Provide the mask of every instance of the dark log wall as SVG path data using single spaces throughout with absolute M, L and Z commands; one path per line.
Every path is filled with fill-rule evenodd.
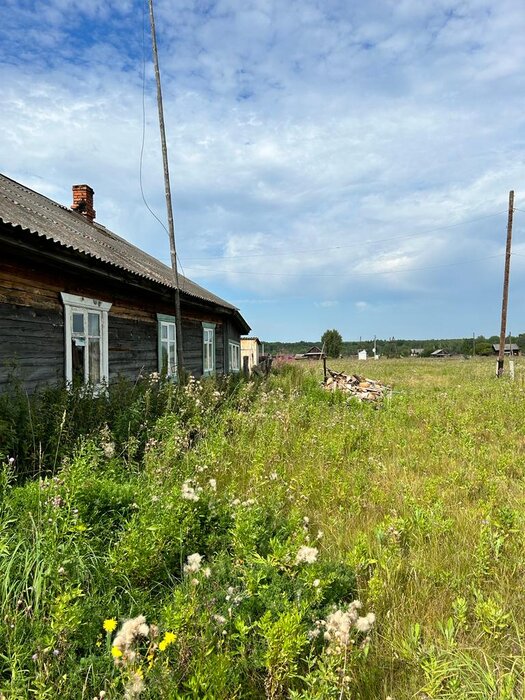
M 64 333 L 63 310 L 60 291 L 113 303 L 108 318 L 108 333 L 110 381 L 120 375 L 135 379 L 141 371 L 149 373 L 158 369 L 157 313 L 173 315 L 172 293 L 146 283 L 125 279 L 125 275 L 108 266 L 101 270 L 100 264 L 88 258 L 67 251 L 33 236 L 30 240 L 39 250 L 19 249 L 13 241 L 3 236 L 0 225 L 0 391 L 4 388 L 13 365 L 17 365 L 25 387 L 31 391 L 41 384 L 64 380 Z M 195 376 L 201 376 L 203 361 L 203 321 L 215 323 L 216 370 L 219 374 L 228 370 L 228 338 L 234 336 L 238 340 L 239 332 L 224 312 L 205 302 L 184 300 L 182 305 L 184 366 Z
M 5 389 L 11 377 L 20 379 L 24 387 L 32 392 L 39 384 L 59 382 L 64 377 L 64 352 L 63 315 L 60 309 L 38 308 L 25 307 L 6 303 L 0 303 L 0 392 Z
M 118 376 L 124 376 L 134 380 L 140 375 L 150 374 L 158 369 L 157 325 L 156 321 L 145 322 L 144 320 L 124 318 L 117 316 L 110 310 L 108 317 L 108 336 L 110 381 Z

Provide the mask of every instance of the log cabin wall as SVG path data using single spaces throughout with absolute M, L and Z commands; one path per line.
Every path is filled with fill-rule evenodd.
M 41 385 L 64 380 L 64 313 L 60 293 L 65 292 L 112 303 L 108 316 L 109 380 L 113 380 L 119 375 L 134 379 L 141 373 L 149 373 L 158 370 L 157 313 L 173 315 L 173 292 L 127 274 L 110 266 L 32 235 L 28 245 L 27 235 L 18 239 L 10 228 L 0 224 L 0 246 L 3 254 L 0 272 L 0 390 L 4 389 L 14 369 L 29 392 Z M 215 323 L 215 360 L 217 374 L 228 370 L 228 338 L 239 338 L 239 331 L 224 312 L 208 303 L 182 298 L 183 347 L 185 366 L 194 376 L 201 377 L 203 364 L 203 322 Z

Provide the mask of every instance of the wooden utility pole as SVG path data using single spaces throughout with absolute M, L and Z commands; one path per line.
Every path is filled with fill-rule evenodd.
M 179 381 L 182 380 L 184 366 L 182 340 L 182 330 L 180 304 L 180 294 L 173 214 L 168 161 L 161 85 L 153 6 L 153 0 L 149 0 L 149 9 L 152 40 L 152 45 L 157 91 L 157 100 L 163 162 L 164 171 L 165 193 L 168 223 L 168 229 L 170 245 L 170 254 L 174 288 L 175 306 L 175 324 L 176 336 L 177 370 Z
M 506 252 L 503 290 L 500 337 L 497 371 L 497 376 L 500 377 L 503 375 L 504 363 L 504 358 L 506 331 L 509 280 L 510 274 L 511 247 L 512 237 L 512 231 L 514 204 L 514 191 L 509 191 L 509 202 L 507 232 Z

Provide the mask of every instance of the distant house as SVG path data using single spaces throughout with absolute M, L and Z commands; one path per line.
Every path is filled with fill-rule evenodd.
M 358 351 L 358 360 L 367 360 L 367 351 L 365 350 L 360 350 L 362 351 Z
M 253 368 L 259 364 L 260 360 L 262 343 L 257 337 L 241 337 L 240 342 L 240 347 L 242 367 L 243 372 L 247 374 L 251 372 Z
M 176 373 L 176 341 L 174 307 L 174 282 L 171 269 L 95 221 L 93 190 L 87 185 L 73 185 L 73 202 L 70 208 L 62 205 L 0 174 L 0 246 L 2 263 L 0 270 L 0 389 L 4 387 L 14 366 L 24 386 L 30 392 L 39 385 L 63 380 L 98 385 L 122 376 L 135 379 L 142 373 L 164 372 L 171 375 Z M 179 274 L 184 365 L 196 377 L 240 370 L 240 336 L 249 332 L 250 328 L 236 307 Z
M 442 358 L 449 357 L 450 353 L 446 350 L 442 349 L 438 349 L 434 351 L 430 354 L 431 359 L 432 358 Z
M 507 342 L 504 346 L 504 355 L 512 355 L 516 356 L 520 355 L 520 349 L 518 345 L 514 343 L 511 344 Z M 500 347 L 499 343 L 492 345 L 492 349 L 495 354 L 499 354 Z
M 419 357 L 423 355 L 424 351 L 424 349 L 422 348 L 412 348 L 410 351 L 410 357 Z
M 325 354 L 318 346 L 312 346 L 307 352 L 300 354 L 296 354 L 294 359 L 304 360 L 302 359 L 311 360 L 320 360 L 327 356 Z

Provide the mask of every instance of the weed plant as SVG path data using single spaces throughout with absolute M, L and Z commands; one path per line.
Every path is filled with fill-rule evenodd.
M 516 700 L 525 698 L 523 583 L 525 565 L 523 463 L 525 417 L 522 365 L 517 366 L 516 381 L 494 379 L 492 363 L 480 361 L 380 361 L 364 365 L 343 363 L 333 368 L 368 374 L 393 386 L 393 396 L 378 408 L 323 391 L 319 366 L 286 365 L 266 381 L 207 380 L 178 387 L 155 382 L 128 388 L 131 398 L 111 410 L 111 396 L 82 410 L 54 402 L 53 441 L 42 432 L 40 452 L 30 445 L 26 452 L 36 458 L 36 478 L 20 481 L 13 449 L 6 450 L 0 481 L 0 698 L 257 698 L 395 700 Z M 12 404 L 11 444 L 23 444 L 16 434 L 16 404 Z M 84 415 L 86 422 L 75 427 L 72 415 Z

